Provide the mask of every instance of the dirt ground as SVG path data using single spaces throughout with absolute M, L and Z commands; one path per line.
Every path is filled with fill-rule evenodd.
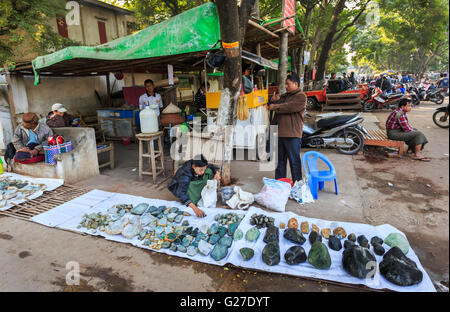
M 278 291 L 287 292 L 310 291 L 368 291 L 363 289 L 304 279 L 290 276 L 245 270 L 231 266 L 219 267 L 157 253 L 104 239 L 46 227 L 33 223 L 12 218 L 0 216 L 0 291 L 229 291 Z M 415 161 L 407 156 L 402 159 L 386 158 L 385 150 L 366 147 L 364 155 L 350 156 L 342 155 L 330 150 L 321 150 L 337 167 L 339 196 L 335 196 L 333 183 L 327 183 L 317 202 L 301 206 L 290 200 L 286 209 L 302 216 L 319 218 L 330 220 L 367 223 L 374 225 L 389 223 L 405 233 L 418 257 L 433 281 L 438 291 L 448 291 L 449 243 L 449 173 L 449 142 L 448 129 L 441 129 L 434 125 L 431 117 L 437 105 L 430 103 L 424 103 L 409 113 L 409 119 L 413 126 L 423 131 L 430 142 L 425 149 L 425 154 L 433 160 L 429 163 Z M 160 178 L 155 186 L 148 176 L 141 182 L 137 182 L 137 145 L 123 146 L 116 144 L 116 168 L 112 170 L 105 168 L 100 176 L 78 183 L 79 186 L 154 198 L 176 200 L 166 187 L 168 180 Z M 258 162 L 246 161 L 235 161 L 232 165 L 232 175 L 244 190 L 256 193 L 262 188 L 262 177 L 273 177 L 273 172 L 258 172 Z M 66 284 L 67 264 L 75 260 L 80 266 L 81 278 L 79 286 L 71 286 Z M 382 127 L 389 112 L 373 113 Z

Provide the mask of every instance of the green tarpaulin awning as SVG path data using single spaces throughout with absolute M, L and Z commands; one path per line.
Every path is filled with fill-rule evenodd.
M 83 69 L 83 62 L 80 66 L 80 59 L 103 60 L 111 64 L 118 61 L 143 59 L 183 54 L 210 50 L 220 39 L 220 30 L 218 14 L 215 5 L 210 2 L 201 6 L 191 9 L 165 21 L 147 28 L 134 34 L 94 47 L 85 46 L 69 47 L 47 55 L 37 57 L 32 63 L 35 76 L 35 84 L 39 83 L 39 71 L 51 72 L 69 68 L 72 64 Z M 85 69 L 96 71 L 95 65 L 89 64 Z

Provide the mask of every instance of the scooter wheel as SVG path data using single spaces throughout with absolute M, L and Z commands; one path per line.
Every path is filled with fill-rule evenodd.
M 363 135 L 359 130 L 352 128 L 347 128 L 346 130 L 347 138 L 349 138 L 353 140 L 354 144 L 349 148 L 337 148 L 338 152 L 342 154 L 349 155 L 354 155 L 361 151 L 364 146 L 365 142 L 364 136 Z M 342 132 L 337 133 L 337 137 L 342 138 L 344 138 L 344 131 L 340 131 Z
M 374 110 L 374 102 L 365 102 L 363 105 L 363 110 L 366 112 L 370 112 Z
M 444 101 L 445 100 L 444 95 L 443 97 L 440 93 L 435 99 L 434 101 L 437 105 L 441 105 Z

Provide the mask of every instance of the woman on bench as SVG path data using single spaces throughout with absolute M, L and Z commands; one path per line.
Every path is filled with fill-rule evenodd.
M 408 152 L 414 153 L 414 159 L 417 160 L 429 162 L 430 159 L 422 155 L 421 151 L 423 150 L 424 146 L 429 142 L 422 132 L 418 131 L 410 126 L 407 118 L 406 113 L 411 111 L 412 108 L 411 103 L 411 99 L 404 98 L 400 100 L 398 108 L 393 111 L 389 116 L 386 122 L 387 137 L 391 140 L 400 141 L 404 141 L 408 146 Z

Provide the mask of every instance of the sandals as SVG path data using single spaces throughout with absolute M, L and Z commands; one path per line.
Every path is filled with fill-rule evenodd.
M 417 158 L 413 157 L 415 158 L 412 159 L 426 162 L 430 162 L 431 160 L 428 158 L 427 157 Z

